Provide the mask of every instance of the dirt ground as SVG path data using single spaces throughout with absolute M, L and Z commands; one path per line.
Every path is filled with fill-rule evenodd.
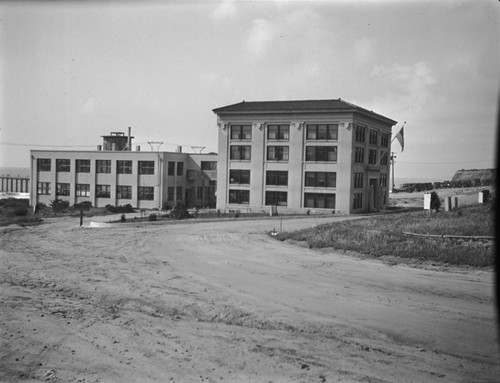
M 500 360 L 493 291 L 493 272 L 485 270 L 446 268 L 413 268 L 402 265 L 394 266 L 328 251 L 318 251 L 276 241 L 266 233 L 274 229 L 291 230 L 347 218 L 337 217 L 311 217 L 298 219 L 222 220 L 214 222 L 146 223 L 108 224 L 108 217 L 87 219 L 81 229 L 78 218 L 50 219 L 43 225 L 23 228 L 11 226 L 0 229 L 0 382 L 376 382 L 495 382 L 500 375 Z

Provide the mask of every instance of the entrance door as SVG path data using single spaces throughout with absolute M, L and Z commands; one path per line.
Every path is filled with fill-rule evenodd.
M 375 211 L 375 212 L 379 210 L 379 205 L 378 200 L 379 198 L 378 193 L 378 184 L 379 182 L 377 178 L 370 178 L 369 181 L 369 185 L 370 189 L 369 194 L 369 211 L 371 212 Z

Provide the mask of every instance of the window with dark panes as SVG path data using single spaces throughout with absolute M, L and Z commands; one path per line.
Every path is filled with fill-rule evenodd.
M 90 197 L 90 184 L 76 184 L 76 190 L 75 192 L 76 196 L 81 197 Z
M 288 184 L 288 171 L 266 171 L 266 185 L 279 186 L 287 186 Z
M 251 158 L 251 146 L 236 146 L 234 145 L 230 147 L 230 159 L 233 160 L 250 160 Z
M 90 160 L 77 159 L 76 162 L 76 172 L 79 173 L 90 173 Z
M 68 183 L 57 183 L 56 186 L 56 195 L 59 196 L 69 196 L 70 194 L 70 184 Z
M 144 186 L 139 186 L 138 189 L 138 200 L 154 200 L 154 187 Z
M 353 205 L 353 209 L 358 209 L 362 208 L 362 193 L 355 193 L 354 196 Z
M 389 145 L 389 134 L 387 133 L 382 133 L 381 136 L 381 146 L 386 147 L 390 146 Z
M 338 140 L 338 124 L 308 124 L 307 126 L 306 139 L 309 140 Z
M 99 198 L 110 198 L 111 192 L 111 186 L 109 185 L 96 185 L 96 197 Z
M 51 171 L 51 159 L 39 158 L 37 160 L 37 171 Z
M 117 188 L 117 198 L 120 199 L 132 199 L 132 186 L 126 185 L 118 185 Z
M 354 188 L 361 188 L 363 187 L 363 183 L 364 175 L 365 174 L 356 172 L 355 174 L 354 172 Z
M 236 204 L 249 204 L 249 199 L 250 191 L 248 190 L 234 190 L 230 189 L 229 192 L 229 203 Z
M 356 126 L 355 129 L 355 141 L 358 142 L 365 142 L 365 134 L 366 128 L 362 126 Z
M 289 147 L 287 146 L 268 146 L 267 149 L 267 160 L 276 161 L 288 161 L 289 157 Z
M 306 146 L 306 161 L 325 162 L 333 162 L 337 161 L 337 146 Z
M 173 161 L 168 161 L 168 175 L 171 176 L 175 175 L 175 162 Z
M 289 139 L 289 125 L 277 124 L 269 124 L 267 127 L 267 131 L 268 135 L 267 136 L 268 140 L 281 140 L 288 141 Z
M 184 163 L 182 162 L 177 162 L 177 176 L 183 176 L 184 172 Z
M 117 160 L 117 174 L 132 174 L 132 161 L 130 160 Z
M 230 184 L 250 184 L 250 170 L 231 169 L 230 172 Z
M 287 206 L 287 192 L 277 191 L 266 191 L 265 196 L 265 204 L 268 206 Z
M 304 193 L 304 206 L 310 208 L 316 208 L 335 209 L 335 194 L 331 193 Z
M 377 150 L 373 149 L 370 149 L 369 152 L 369 158 L 368 160 L 369 164 L 376 164 L 377 162 Z
M 371 129 L 369 132 L 369 144 L 376 145 L 378 144 L 378 132 L 375 130 Z
M 155 170 L 155 162 L 153 161 L 138 161 L 138 170 L 139 174 L 154 174 Z
M 364 148 L 359 147 L 355 147 L 355 155 L 354 162 L 357 163 L 364 163 Z
M 251 134 L 252 126 L 250 125 L 231 125 L 231 139 L 234 140 L 250 140 L 252 136 Z
M 176 197 L 177 201 L 182 201 L 184 200 L 183 195 L 183 188 L 182 186 L 178 186 L 176 190 L 177 190 L 176 193 Z
M 380 186 L 382 187 L 386 187 L 387 185 L 387 174 L 383 173 L 381 173 L 380 176 Z
M 37 185 L 37 191 L 38 195 L 50 195 L 51 191 L 51 187 L 50 182 L 38 182 Z
M 70 172 L 71 168 L 70 163 L 70 159 L 56 159 L 56 171 L 59 172 Z
M 111 160 L 96 160 L 96 172 L 99 173 L 111 173 Z
M 167 190 L 167 200 L 169 201 L 173 201 L 174 199 L 174 187 L 168 187 Z
M 206 171 L 213 170 L 217 170 L 217 161 L 201 161 L 201 170 L 208 170 Z
M 385 150 L 384 152 L 381 152 L 380 164 L 383 165 L 387 165 L 388 163 L 388 154 Z
M 305 172 L 305 186 L 308 187 L 332 187 L 330 188 L 336 187 L 336 172 Z

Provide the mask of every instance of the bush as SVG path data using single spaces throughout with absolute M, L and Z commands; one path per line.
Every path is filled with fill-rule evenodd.
M 126 218 L 125 214 L 122 214 L 120 218 L 120 222 L 126 222 Z
M 134 208 L 129 204 L 122 206 L 105 205 L 105 209 L 108 211 L 112 213 L 130 213 L 135 212 Z
M 69 207 L 69 201 L 64 200 L 56 198 L 52 202 L 51 200 L 50 206 L 54 212 L 60 212 L 68 209 Z
M 26 216 L 28 213 L 28 209 L 25 207 L 19 207 L 14 210 L 13 214 L 17 216 Z
M 170 215 L 173 219 L 181 219 L 190 218 L 190 215 L 186 207 L 182 202 L 183 201 L 178 201 L 173 208 Z
M 436 191 L 432 191 L 431 194 L 431 201 L 430 206 L 431 210 L 439 211 L 441 206 L 441 202 L 439 197 Z
M 29 200 L 27 199 L 18 199 L 10 197 L 9 198 L 1 199 L 0 202 L 0 207 L 8 208 L 12 208 L 16 209 L 17 208 L 26 207 L 26 209 L 29 205 Z
M 168 202 L 164 202 L 162 208 L 163 211 L 166 211 L 171 209 L 171 207 L 169 203 Z
M 149 221 L 157 221 L 157 215 L 153 213 L 149 215 L 148 220 Z

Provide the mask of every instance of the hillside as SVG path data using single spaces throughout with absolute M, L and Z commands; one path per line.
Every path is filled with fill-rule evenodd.
M 470 169 L 468 170 L 462 169 L 457 171 L 456 172 L 451 180 L 452 182 L 465 181 L 473 181 L 478 179 L 482 182 L 487 181 L 494 181 L 494 169 Z

